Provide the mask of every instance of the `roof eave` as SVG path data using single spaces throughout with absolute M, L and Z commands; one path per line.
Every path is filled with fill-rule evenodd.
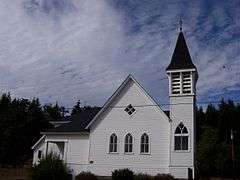
M 37 146 L 46 136 L 47 135 L 43 135 L 31 148 L 33 151 Z
M 85 131 L 83 132 L 42 132 L 39 134 L 46 135 L 89 135 L 89 132 Z
M 182 68 L 174 69 L 176 68 L 172 69 L 166 69 L 167 74 L 168 73 L 173 72 L 180 72 L 193 71 L 197 71 L 196 68 Z

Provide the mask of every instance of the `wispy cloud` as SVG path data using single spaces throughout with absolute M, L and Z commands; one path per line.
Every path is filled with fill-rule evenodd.
M 114 66 L 114 62 L 120 55 L 124 40 L 123 31 L 120 21 L 120 16 L 106 2 L 95 0 L 70 1 L 67 6 L 71 7 L 67 13 L 62 13 L 67 1 L 63 0 L 58 0 L 59 4 L 55 4 L 55 0 L 45 1 L 21 1 L 18 0 L 9 2 L 0 5 L 1 14 L 0 45 L 1 72 L 3 79 L 1 77 L 1 90 L 9 91 L 14 95 L 21 97 L 40 97 L 43 102 L 51 102 L 58 101 L 66 105 L 70 105 L 80 99 L 92 104 L 101 102 L 107 93 L 111 93 L 115 79 L 119 84 L 122 74 Z M 29 7 L 33 6 L 30 13 Z M 55 17 L 58 17 L 57 22 Z
M 39 97 L 43 103 L 57 101 L 62 104 L 69 107 L 79 99 L 93 105 L 101 105 L 114 91 L 128 73 L 134 74 L 140 81 L 160 103 L 168 103 L 168 84 L 167 79 L 162 80 L 165 76 L 165 68 L 169 63 L 178 33 L 177 26 L 180 15 L 184 21 L 184 30 L 193 60 L 198 68 L 200 76 L 198 84 L 199 99 L 205 99 L 209 96 L 218 97 L 227 92 L 234 97 L 240 94 L 240 84 L 239 80 L 240 62 L 239 42 L 240 36 L 238 29 L 240 28 L 239 18 L 239 2 L 235 1 L 218 3 L 213 0 L 189 1 L 162 1 L 156 0 L 148 1 L 130 0 L 132 1 L 118 0 L 13 0 L 0 3 L 0 87 L 2 92 L 10 91 L 14 95 L 20 97 Z

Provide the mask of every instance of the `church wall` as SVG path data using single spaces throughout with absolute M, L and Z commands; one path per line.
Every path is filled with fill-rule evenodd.
M 176 176 L 180 178 L 187 178 L 188 172 L 188 168 L 190 168 L 194 170 L 193 164 L 194 160 L 194 131 L 193 133 L 194 127 L 194 116 L 195 118 L 194 109 L 194 96 L 177 96 L 175 97 L 170 97 L 170 104 L 172 104 L 170 107 L 170 116 L 172 121 L 171 124 L 172 131 L 171 138 L 171 145 L 170 166 L 170 171 Z M 189 134 L 189 142 L 188 140 L 189 145 L 189 149 L 185 151 L 184 150 L 180 151 L 178 151 L 174 150 L 174 136 L 175 130 L 179 124 L 181 122 L 182 122 L 188 130 Z
M 85 166 L 88 164 L 89 146 L 89 136 L 87 135 L 47 135 L 45 139 L 45 142 L 40 145 L 34 151 L 34 163 L 38 161 L 37 155 L 37 151 L 40 150 L 45 154 L 46 150 L 46 142 L 49 141 L 49 142 L 54 141 L 59 142 L 63 142 L 65 143 L 64 152 L 64 158 L 63 158 L 70 170 L 77 166 Z M 50 151 L 57 152 L 58 152 L 57 146 L 51 143 L 49 143 L 48 148 L 48 153 L 50 153 Z
M 169 135 L 170 127 L 168 118 L 166 116 L 155 104 L 139 87 L 139 86 L 131 81 L 130 82 L 111 105 L 111 109 L 109 109 L 95 122 L 91 128 L 90 139 L 90 150 L 89 161 L 92 161 L 89 167 L 94 174 L 110 176 L 112 170 L 122 168 L 129 168 L 137 172 L 148 173 L 154 175 L 158 173 L 169 173 L 169 154 L 170 150 L 169 148 L 170 140 Z M 140 138 L 143 133 L 148 133 L 150 140 L 150 154 L 145 154 L 147 155 L 140 154 Z M 127 133 L 131 133 L 133 137 L 133 154 L 124 154 L 124 138 Z M 118 138 L 118 152 L 113 154 L 109 153 L 109 138 L 112 133 L 116 134 Z M 135 107 L 136 111 L 130 116 L 124 111 L 125 107 L 130 104 L 135 105 L 149 105 L 142 107 Z
M 79 164 L 84 165 L 88 164 L 89 146 L 89 137 L 87 136 L 81 136 L 73 138 L 69 138 L 67 152 L 68 156 L 67 157 L 67 163 L 74 164 Z

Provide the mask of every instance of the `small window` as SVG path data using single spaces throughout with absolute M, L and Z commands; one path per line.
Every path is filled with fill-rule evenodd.
M 175 132 L 174 136 L 174 140 L 175 144 L 174 143 L 175 150 L 188 150 L 188 138 L 189 136 L 187 128 L 182 124 L 184 123 L 180 123 L 176 129 Z
M 42 157 L 42 151 L 40 149 L 38 152 L 38 159 L 41 159 Z
M 149 137 L 145 132 L 141 137 L 141 142 L 140 153 L 144 154 L 145 153 L 149 153 Z
M 130 103 L 125 109 L 124 111 L 128 113 L 130 115 L 134 113 L 135 111 L 135 109 Z
M 109 150 L 110 153 L 116 153 L 117 151 L 117 138 L 116 134 L 112 134 L 110 137 Z
M 125 145 L 124 149 L 125 153 L 132 153 L 133 151 L 133 138 L 131 134 L 127 134 L 125 137 Z

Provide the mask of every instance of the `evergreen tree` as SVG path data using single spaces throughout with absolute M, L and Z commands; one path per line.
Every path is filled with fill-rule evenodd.
M 32 153 L 31 146 L 39 139 L 40 135 L 40 131 L 44 130 L 50 126 L 44 115 L 43 111 L 38 99 L 34 99 L 31 101 L 27 99 L 13 99 L 12 101 L 10 94 L 3 94 L 0 98 L 0 165 L 4 166 L 5 165 L 12 165 L 14 166 L 19 165 L 23 165 L 26 160 L 32 158 Z
M 211 104 L 210 103 L 207 107 L 206 111 L 205 122 L 204 124 L 207 126 L 214 127 L 216 128 L 218 123 L 218 112 L 216 108 Z
M 43 109 L 46 116 L 49 120 L 50 121 L 56 121 L 62 119 L 65 115 L 66 111 L 67 112 L 64 107 L 60 107 L 57 102 L 54 106 L 51 104 L 44 105 Z
M 196 116 L 196 141 L 198 142 L 200 139 L 201 135 L 203 132 L 203 128 L 205 121 L 205 115 L 203 111 L 203 108 L 201 107 L 197 109 Z
M 211 104 L 209 104 L 205 112 L 198 108 L 197 117 L 197 161 L 196 165 L 197 172 L 199 172 L 201 176 L 205 176 L 209 177 L 211 176 L 228 177 L 232 177 L 233 173 L 232 154 L 232 141 L 230 137 L 232 129 L 234 133 L 233 145 L 234 143 L 235 161 L 235 173 L 239 178 L 240 174 L 240 127 L 239 116 L 240 118 L 239 109 L 239 104 L 235 105 L 233 101 L 226 101 L 222 100 L 217 108 Z
M 72 110 L 71 115 L 78 114 L 76 113 L 81 113 L 83 110 L 83 108 L 81 108 L 81 103 L 79 99 L 76 104 L 76 106 L 75 104 Z

